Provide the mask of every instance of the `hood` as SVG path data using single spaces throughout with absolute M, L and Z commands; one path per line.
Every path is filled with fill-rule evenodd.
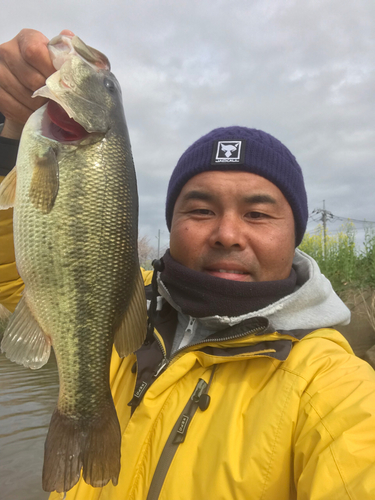
M 228 326 L 233 326 L 247 319 L 260 316 L 267 318 L 276 330 L 315 329 L 348 324 L 350 320 L 350 311 L 334 291 L 330 282 L 320 271 L 318 264 L 312 257 L 297 249 L 294 256 L 293 267 L 297 274 L 297 284 L 293 293 L 273 303 L 262 309 L 236 317 L 220 316 L 214 316 L 199 318 L 199 322 L 207 328 L 222 328 Z M 158 282 L 159 294 L 181 313 L 180 309 L 174 302 L 167 289 L 159 277 Z

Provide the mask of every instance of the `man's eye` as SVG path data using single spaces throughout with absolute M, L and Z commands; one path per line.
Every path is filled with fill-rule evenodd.
M 258 212 L 249 212 L 247 215 L 248 218 L 255 219 L 265 218 L 266 216 L 265 214 Z
M 211 210 L 207 209 L 194 209 L 196 210 L 192 210 L 191 213 L 199 215 L 209 215 L 213 212 Z

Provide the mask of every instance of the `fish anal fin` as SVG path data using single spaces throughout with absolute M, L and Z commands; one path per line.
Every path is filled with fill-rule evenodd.
M 57 159 L 55 153 L 50 146 L 43 155 L 35 157 L 34 161 L 32 178 L 29 191 L 30 199 L 35 208 L 39 209 L 43 213 L 47 214 L 52 210 L 58 192 L 59 184 L 59 172 Z
M 142 344 L 145 338 L 147 330 L 147 309 L 146 302 L 143 279 L 140 271 L 138 271 L 135 281 L 134 291 L 128 307 L 118 328 L 115 333 L 114 343 L 117 351 L 120 357 L 124 357 L 138 349 Z
M 73 415 L 67 415 L 57 407 L 52 416 L 46 440 L 43 470 L 42 485 L 45 491 L 65 492 L 71 489 L 79 480 L 81 470 L 83 467 L 83 477 L 86 483 L 94 487 L 102 487 L 111 480 L 115 486 L 118 481 L 120 466 L 121 444 L 121 434 L 120 427 L 111 395 L 108 390 L 108 397 L 100 410 L 95 414 L 95 418 L 78 418 Z
M 5 354 L 7 358 L 16 363 L 36 370 L 46 364 L 50 356 L 51 344 L 50 338 L 44 334 L 41 328 L 29 309 L 25 294 L 18 304 L 13 314 L 10 318 L 1 343 L 1 351 Z
M 4 320 L 8 319 L 11 315 L 11 313 L 4 305 L 0 304 L 0 320 Z
M 3 180 L 0 186 L 0 209 L 7 209 L 13 207 L 15 202 L 16 182 L 16 167 L 14 167 Z

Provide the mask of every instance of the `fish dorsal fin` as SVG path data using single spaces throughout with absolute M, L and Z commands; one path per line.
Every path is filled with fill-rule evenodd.
M 52 210 L 58 192 L 59 184 L 59 172 L 57 159 L 55 153 L 50 146 L 43 155 L 35 157 L 34 164 L 33 173 L 29 191 L 30 199 L 34 207 L 46 214 Z
M 21 299 L 9 321 L 1 343 L 1 351 L 5 353 L 6 357 L 12 361 L 33 369 L 37 369 L 43 366 L 49 360 L 51 344 L 49 337 L 45 335 L 29 309 L 26 299 L 26 294 Z
M 15 202 L 16 182 L 16 167 L 14 167 L 7 175 L 3 180 L 0 186 L 0 209 L 7 209 L 13 207 Z
M 115 333 L 114 343 L 117 351 L 120 357 L 124 357 L 138 349 L 142 344 L 145 338 L 147 329 L 147 313 L 146 302 L 143 279 L 140 271 L 139 271 L 135 280 L 135 284 L 134 291 L 127 310 L 126 311 L 119 327 Z

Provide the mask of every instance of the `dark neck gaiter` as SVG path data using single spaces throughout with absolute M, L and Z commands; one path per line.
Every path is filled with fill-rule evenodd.
M 263 282 L 239 282 L 215 277 L 208 274 L 192 270 L 176 262 L 171 256 L 168 249 L 163 257 L 164 269 L 161 273 L 160 278 L 168 290 L 172 298 L 185 314 L 198 318 L 216 315 L 234 317 L 259 310 L 292 293 L 296 285 L 297 277 L 293 267 L 288 279 Z

